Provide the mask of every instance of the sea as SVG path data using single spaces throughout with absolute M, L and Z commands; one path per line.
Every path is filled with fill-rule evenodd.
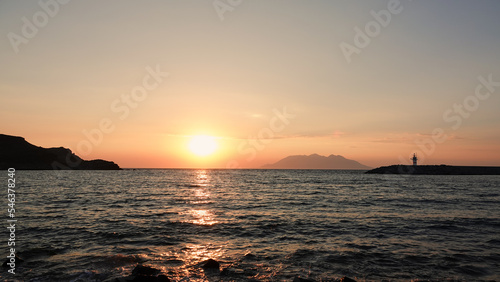
M 365 174 L 361 171 L 331 170 L 225 170 L 128 169 L 119 171 L 15 171 L 15 253 L 23 262 L 16 262 L 15 275 L 8 272 L 9 267 L 3 267 L 0 279 L 6 281 L 113 281 L 117 278 L 128 277 L 137 265 L 146 265 L 157 269 L 172 281 L 292 281 L 298 277 L 315 281 L 339 281 L 343 276 L 359 281 L 500 281 L 500 176 L 466 176 L 382 175 Z M 3 187 L 3 242 L 0 247 L 4 261 L 10 252 L 8 223 L 7 170 L 0 177 Z M 204 270 L 202 266 L 207 259 L 219 261 L 221 272 Z

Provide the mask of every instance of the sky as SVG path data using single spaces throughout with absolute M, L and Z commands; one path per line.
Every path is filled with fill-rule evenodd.
M 67 147 L 83 158 L 112 160 L 124 168 L 255 168 L 291 155 L 340 155 L 373 167 L 400 163 L 409 164 L 412 154 L 416 152 L 422 164 L 479 165 L 500 165 L 500 2 L 495 0 L 470 1 L 466 0 L 420 1 L 403 0 L 349 1 L 316 0 L 300 1 L 229 0 L 125 1 L 40 0 L 36 1 L 0 1 L 0 133 L 25 137 L 29 143 L 44 147 Z M 216 144 L 215 152 L 200 157 L 189 148 L 190 140 L 197 135 L 210 135 Z

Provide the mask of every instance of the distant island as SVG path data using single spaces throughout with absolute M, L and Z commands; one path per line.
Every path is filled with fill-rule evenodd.
M 385 166 L 373 169 L 366 172 L 366 173 L 371 174 L 400 174 L 423 175 L 500 175 L 500 167 L 480 166 L 461 166 L 439 165 L 392 165 L 390 166 Z
M 44 148 L 30 144 L 22 137 L 0 134 L 0 169 L 5 170 L 12 167 L 21 170 L 120 170 L 121 168 L 113 162 L 102 160 L 100 159 L 87 161 L 82 159 L 76 155 L 69 149 L 61 147 L 57 148 Z
M 338 155 L 331 155 L 327 157 L 316 154 L 310 155 L 299 155 L 289 156 L 273 164 L 269 164 L 261 167 L 267 169 L 335 169 L 358 170 L 366 170 L 371 168 L 360 163 L 354 160 L 347 159 L 342 156 Z

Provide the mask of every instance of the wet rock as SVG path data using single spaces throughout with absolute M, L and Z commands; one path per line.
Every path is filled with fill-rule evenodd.
M 256 260 L 256 255 L 252 254 L 253 253 L 248 253 L 244 255 L 244 259 L 247 260 Z
M 355 282 L 357 281 L 348 277 L 345 276 L 341 278 L 340 282 Z
M 220 269 L 220 263 L 215 260 L 211 259 L 207 259 L 209 260 L 204 261 L 202 267 L 205 270 L 215 270 L 219 271 Z
M 138 265 L 133 269 L 132 274 L 133 275 L 152 276 L 156 275 L 160 273 L 160 270 L 156 269 L 152 267 L 142 265 Z
M 170 282 L 169 278 L 165 275 L 158 275 L 157 278 L 158 278 L 158 282 Z
M 140 265 L 137 265 L 133 270 L 131 275 L 127 277 L 119 278 L 115 279 L 115 282 L 170 282 L 170 281 L 166 275 L 158 275 L 161 271 L 157 269 L 149 266 Z
M 315 282 L 314 280 L 310 279 L 302 278 L 298 276 L 296 276 L 295 278 L 294 276 L 293 282 Z

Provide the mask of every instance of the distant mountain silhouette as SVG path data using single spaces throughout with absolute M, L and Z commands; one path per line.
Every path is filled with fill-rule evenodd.
M 32 170 L 67 170 L 71 169 L 78 170 L 120 170 L 119 166 L 113 162 L 105 161 L 100 159 L 88 161 L 82 159 L 76 155 L 69 149 L 61 147 L 57 148 L 43 148 L 31 144 L 21 137 L 0 134 L 0 170 L 5 170 L 9 168 Z
M 268 169 L 342 169 L 365 170 L 370 169 L 370 167 L 363 165 L 356 161 L 347 159 L 342 156 L 338 155 L 331 155 L 327 157 L 316 154 L 308 155 L 299 155 L 289 156 L 273 164 L 269 164 L 262 167 Z

